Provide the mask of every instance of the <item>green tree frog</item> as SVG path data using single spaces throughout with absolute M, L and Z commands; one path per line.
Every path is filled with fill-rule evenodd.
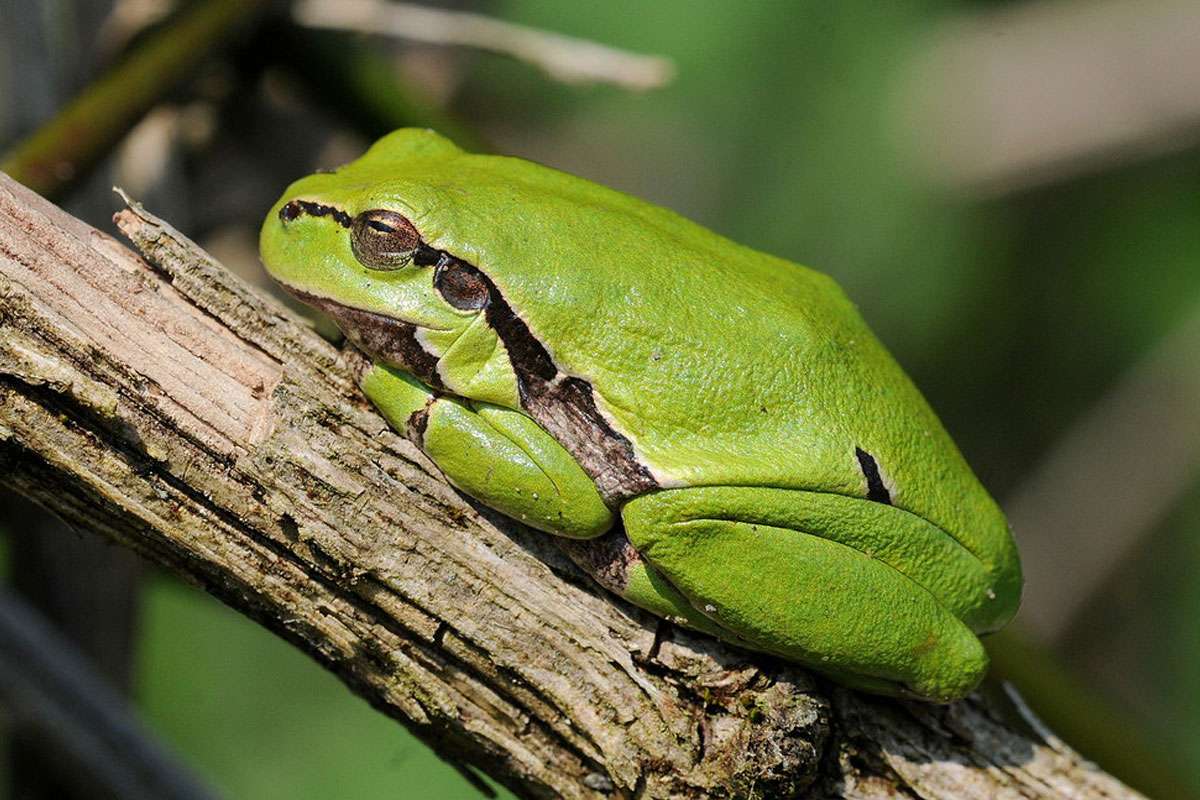
M 830 277 L 739 245 L 664 209 L 583 179 L 517 158 L 469 154 L 432 131 L 403 129 L 384 137 L 352 164 L 294 182 L 271 211 L 261 231 L 261 255 L 270 274 L 297 298 L 327 313 L 372 361 L 361 388 L 393 427 L 412 439 L 460 490 L 491 508 L 559 538 L 604 587 L 654 614 L 745 647 L 799 662 L 854 688 L 944 702 L 961 697 L 978 685 L 988 661 L 977 635 L 1003 626 L 1017 607 L 1022 582 L 1017 554 L 1004 516 L 971 471 L 928 405 Z

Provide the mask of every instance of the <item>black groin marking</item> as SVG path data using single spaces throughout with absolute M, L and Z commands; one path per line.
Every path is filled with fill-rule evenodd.
M 890 493 L 884 484 L 875 458 L 866 451 L 856 447 L 855 454 L 867 483 L 867 499 L 885 504 L 891 505 Z

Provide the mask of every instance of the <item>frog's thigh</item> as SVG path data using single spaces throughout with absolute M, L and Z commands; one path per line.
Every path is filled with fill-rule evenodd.
M 624 531 L 618 527 L 605 535 L 587 540 L 562 542 L 561 547 L 579 567 L 592 576 L 600 585 L 624 599 L 662 618 L 745 646 L 750 645 L 731 639 L 730 634 L 694 608 L 690 602 L 645 561 L 629 541 Z
M 749 487 L 702 487 L 665 491 L 639 497 L 627 503 L 622 512 L 628 536 L 640 554 L 695 606 L 722 626 L 757 647 L 813 667 L 859 687 L 894 693 L 910 692 L 929 699 L 948 700 L 962 696 L 976 685 L 986 668 L 987 658 L 976 636 L 926 589 L 885 561 L 822 535 L 821 531 L 778 526 L 782 519 L 802 519 L 803 515 L 778 511 L 792 496 L 800 506 L 811 493 Z M 754 513 L 774 524 L 755 523 Z
M 363 389 L 395 429 L 414 435 L 423 451 L 432 459 L 456 487 L 487 506 L 538 529 L 563 536 L 587 539 L 610 529 L 613 518 L 587 474 L 562 446 L 525 414 L 488 404 L 467 404 L 457 399 L 433 396 L 428 389 L 402 373 L 376 366 L 363 377 Z

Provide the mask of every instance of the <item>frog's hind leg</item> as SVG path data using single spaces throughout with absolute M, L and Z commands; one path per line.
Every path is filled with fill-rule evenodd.
M 598 584 L 631 603 L 668 621 L 744 646 L 750 646 L 745 642 L 737 641 L 730 631 L 725 630 L 701 613 L 637 552 L 620 526 L 602 536 L 587 540 L 564 540 L 559 545 L 578 566 L 590 575 Z
M 588 538 L 602 534 L 612 526 L 613 518 L 589 477 L 565 449 L 530 418 L 517 411 L 485 403 L 475 403 L 438 395 L 411 377 L 386 367 L 375 366 L 362 377 L 362 389 L 395 429 L 409 435 L 438 466 L 452 484 L 481 503 L 537 529 L 565 537 Z
M 626 532 L 634 547 L 690 604 L 722 628 L 756 648 L 800 662 L 859 688 L 942 701 L 959 698 L 977 685 L 988 663 L 980 642 L 961 617 L 970 615 L 974 596 L 986 597 L 986 577 L 977 560 L 938 528 L 900 509 L 867 500 L 818 492 L 750 487 L 698 487 L 663 491 L 635 498 L 622 509 Z

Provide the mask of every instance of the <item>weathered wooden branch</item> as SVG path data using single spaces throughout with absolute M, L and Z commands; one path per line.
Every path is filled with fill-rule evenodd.
M 435 467 L 372 412 L 355 389 L 357 358 L 323 341 L 274 301 L 257 295 L 169 226 L 134 207 L 115 218 L 148 261 L 0 175 L 0 479 L 70 521 L 129 547 L 201 586 L 308 652 L 379 709 L 402 722 L 445 756 L 478 766 L 526 797 L 604 798 L 798 797 L 1125 798 L 1138 796 L 1049 736 L 1021 733 L 980 696 L 946 707 L 867 698 L 813 679 L 806 672 L 661 624 L 594 587 L 555 547 L 551 539 L 474 508 L 444 482 Z

